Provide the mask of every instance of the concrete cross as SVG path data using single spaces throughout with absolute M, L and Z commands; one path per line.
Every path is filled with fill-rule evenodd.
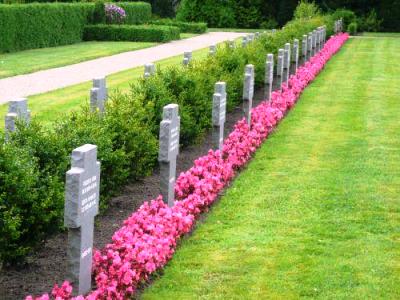
M 22 122 L 23 122 L 28 125 L 30 122 L 30 118 L 31 112 L 28 108 L 27 99 L 25 98 L 21 98 L 19 99 L 13 100 L 9 102 L 8 112 L 5 117 L 5 126 L 6 138 L 8 138 L 9 133 L 17 131 L 16 130 L 16 123 L 17 119 Z
M 282 88 L 283 78 L 283 74 L 284 56 L 284 51 L 283 49 L 279 49 L 278 51 L 277 66 L 276 75 L 277 73 L 277 79 L 279 80 L 279 84 L 280 88 Z
M 179 106 L 176 104 L 169 104 L 163 108 L 163 118 L 160 124 L 159 143 L 159 154 L 158 158 L 160 165 L 160 189 L 163 200 L 166 203 L 171 207 L 174 205 L 175 195 L 175 190 L 174 192 L 176 177 L 176 165 L 177 155 L 179 154 L 180 132 L 180 127 Z
M 209 54 L 210 56 L 214 56 L 216 53 L 217 47 L 214 43 L 213 45 L 210 45 L 209 48 Z
M 271 96 L 273 83 L 274 67 L 274 63 L 273 54 L 271 54 L 271 53 L 267 55 L 265 72 L 265 76 L 264 80 L 265 86 L 265 96 L 266 100 L 270 100 Z
M 248 64 L 245 68 L 244 80 L 243 93 L 243 112 L 247 122 L 250 127 L 251 121 L 251 114 L 252 104 L 254 93 L 254 86 L 255 78 L 254 69 L 254 65 L 250 64 Z
M 213 145 L 214 149 L 218 149 L 222 150 L 224 134 L 224 125 L 226 118 L 226 103 L 227 99 L 226 88 L 226 82 L 217 82 L 215 85 L 215 92 L 213 95 L 212 119 L 213 131 L 212 130 Z
M 311 58 L 313 56 L 312 49 L 312 33 L 309 33 L 308 36 L 307 42 L 307 46 L 308 58 Z
M 91 111 L 97 111 L 104 112 L 105 108 L 105 102 L 107 101 L 108 97 L 108 90 L 106 84 L 106 78 L 104 77 L 93 78 L 93 87 L 90 91 L 90 105 Z
M 99 208 L 100 168 L 100 164 L 97 160 L 97 146 L 87 144 L 73 150 L 71 158 L 71 168 L 66 174 L 65 197 L 64 224 L 68 229 L 68 275 L 69 279 L 73 284 L 79 286 L 75 294 L 85 294 L 91 290 L 91 278 L 94 224 L 94 218 L 98 214 Z
M 148 63 L 143 67 L 145 67 L 144 72 L 144 77 L 145 79 L 150 77 L 154 75 L 156 72 L 156 68 L 154 63 Z
M 308 41 L 307 35 L 303 35 L 302 44 L 302 51 L 303 61 L 304 63 L 307 59 L 307 55 L 308 51 L 307 49 Z
M 183 64 L 184 66 L 188 66 L 189 64 L 192 59 L 192 52 L 190 51 L 185 51 L 184 54 Z
M 298 39 L 294 39 L 293 48 L 293 52 L 292 61 L 294 65 L 294 72 L 292 73 L 296 73 L 298 67 L 299 53 L 299 41 Z
M 291 45 L 290 43 L 286 43 L 284 47 L 284 81 L 288 83 L 290 72 L 291 52 Z

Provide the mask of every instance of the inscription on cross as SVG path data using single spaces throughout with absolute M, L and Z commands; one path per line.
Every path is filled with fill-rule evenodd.
M 91 290 L 91 277 L 92 261 L 94 218 L 98 214 L 99 206 L 100 170 L 100 164 L 97 160 L 97 146 L 87 144 L 73 150 L 71 158 L 71 168 L 66 174 L 65 199 L 64 224 L 68 229 L 68 248 L 67 252 L 68 258 L 68 276 L 72 283 L 78 286 L 77 294 L 85 294 Z
M 106 78 L 104 77 L 100 77 L 93 79 L 93 87 L 90 91 L 90 107 L 92 111 L 96 111 L 99 110 L 100 112 L 104 112 L 105 106 L 105 102 L 107 101 L 108 95 L 108 90 L 106 86 Z
M 7 136 L 9 132 L 14 132 L 16 129 L 16 123 L 17 119 L 25 123 L 25 124 L 29 124 L 30 122 L 30 116 L 31 112 L 28 108 L 27 99 L 25 98 L 21 98 L 19 99 L 13 100 L 9 102 L 8 112 L 5 117 L 5 128 Z
M 175 194 L 174 190 L 176 177 L 176 160 L 179 153 L 180 127 L 179 106 L 176 104 L 169 104 L 163 108 L 163 118 L 160 124 L 159 145 L 159 154 L 158 158 L 160 165 L 160 191 L 164 202 L 168 203 L 170 207 L 174 205 Z
M 222 150 L 224 134 L 224 125 L 226 118 L 226 102 L 227 98 L 226 89 L 226 82 L 217 82 L 215 85 L 215 92 L 213 95 L 212 119 L 213 129 L 212 135 L 213 141 L 213 145 L 214 149 L 218 149 Z
M 272 91 L 274 70 L 274 66 L 273 53 L 272 55 L 271 53 L 267 55 L 265 73 L 265 77 L 264 81 L 265 85 L 265 96 L 266 100 L 270 100 L 271 95 Z
M 243 112 L 246 120 L 249 126 L 250 126 L 251 122 L 251 114 L 252 104 L 254 93 L 254 80 L 255 82 L 254 73 L 254 65 L 250 64 L 248 64 L 245 68 L 244 80 L 243 93 Z

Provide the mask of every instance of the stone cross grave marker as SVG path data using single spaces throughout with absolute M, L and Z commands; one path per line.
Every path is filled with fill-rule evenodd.
M 245 35 L 242 39 L 242 47 L 246 47 L 248 43 L 248 39 Z
M 156 72 L 156 68 L 154 63 L 148 63 L 143 67 L 145 67 L 144 72 L 144 77 L 145 79 L 150 77 L 154 75 Z
M 303 61 L 304 63 L 307 59 L 307 48 L 308 40 L 307 35 L 303 35 L 302 44 L 302 51 Z
M 69 278 L 73 284 L 78 286 L 77 294 L 85 294 L 91 290 L 91 278 L 94 224 L 94 218 L 98 214 L 99 208 L 100 168 L 100 164 L 97 160 L 97 146 L 88 144 L 73 150 L 71 158 L 71 168 L 66 174 L 65 199 L 64 224 L 68 229 L 68 248 L 67 252 L 68 258 L 68 266 Z
M 291 44 L 289 43 L 285 43 L 284 50 L 284 81 L 288 83 L 290 72 L 291 52 Z
M 184 53 L 183 64 L 184 66 L 188 66 L 190 62 L 192 59 L 192 52 L 190 51 L 185 51 Z
M 28 125 L 30 122 L 30 118 L 31 112 L 28 108 L 27 99 L 26 98 L 22 98 L 14 100 L 13 100 L 9 102 L 8 112 L 5 117 L 5 124 L 6 138 L 10 132 L 15 132 L 16 128 L 16 123 L 17 119 L 23 122 Z
M 90 91 L 90 105 L 91 111 L 95 111 L 99 110 L 100 112 L 104 112 L 105 106 L 105 102 L 107 101 L 108 95 L 108 90 L 106 86 L 106 78 L 104 77 L 93 78 L 93 87 Z
M 252 104 L 254 93 L 254 82 L 255 80 L 254 75 L 255 77 L 254 70 L 254 65 L 250 64 L 248 64 L 245 68 L 244 80 L 243 93 L 243 112 L 247 122 L 250 127 L 251 121 L 251 114 Z
M 274 69 L 274 64 L 273 53 L 272 55 L 271 53 L 267 55 L 265 73 L 265 80 L 264 78 L 265 86 L 265 96 L 266 100 L 270 100 L 271 96 L 273 83 Z
M 214 43 L 213 45 L 210 45 L 209 48 L 209 54 L 210 56 L 214 56 L 216 53 L 217 47 Z
M 317 50 L 317 30 L 313 30 L 313 45 L 314 53 L 315 55 L 318 51 Z
M 214 149 L 218 149 L 222 150 L 224 134 L 224 125 L 226 118 L 226 102 L 227 98 L 226 89 L 226 82 L 217 82 L 215 85 L 215 90 L 213 96 L 212 119 L 213 129 L 212 133 L 213 145 Z
M 299 41 L 298 39 L 294 39 L 293 48 L 293 52 L 292 61 L 294 65 L 294 72 L 292 73 L 296 73 L 298 67 L 299 53 Z
M 278 51 L 277 66 L 277 70 L 276 75 L 277 73 L 277 79 L 279 80 L 279 84 L 280 88 L 282 87 L 283 79 L 283 73 L 284 55 L 284 51 L 283 49 L 279 49 Z
M 312 57 L 313 53 L 312 55 L 312 35 L 310 32 L 308 35 L 307 41 L 307 45 L 308 59 Z
M 176 104 L 169 104 L 163 108 L 163 118 L 160 124 L 159 143 L 159 154 L 158 158 L 160 165 L 160 189 L 163 200 L 166 203 L 171 207 L 174 205 L 175 194 L 176 166 L 177 155 L 179 154 L 180 132 L 180 127 L 179 106 Z

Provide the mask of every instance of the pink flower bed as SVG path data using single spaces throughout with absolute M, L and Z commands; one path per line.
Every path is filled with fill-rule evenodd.
M 291 76 L 288 83 L 282 87 L 282 91 L 274 91 L 269 102 L 263 102 L 252 110 L 251 124 L 250 128 L 244 119 L 237 123 L 233 131 L 225 140 L 222 151 L 216 151 L 210 150 L 208 154 L 196 160 L 193 167 L 186 172 L 180 174 L 176 182 L 176 201 L 174 206 L 170 208 L 162 201 L 161 197 L 145 203 L 124 222 L 122 228 L 115 232 L 110 243 L 104 249 L 95 251 L 93 259 L 93 268 L 97 289 L 86 296 L 71 297 L 72 287 L 66 280 L 61 287 L 55 286 L 50 296 L 46 294 L 40 297 L 27 296 L 26 300 L 37 300 L 54 299 L 58 300 L 71 299 L 78 300 L 89 299 L 127 299 L 132 295 L 140 282 L 147 280 L 152 273 L 164 267 L 174 254 L 179 239 L 191 230 L 196 220 L 202 212 L 206 211 L 217 198 L 219 193 L 232 179 L 240 168 L 247 163 L 253 154 L 288 111 L 295 104 L 304 88 L 314 79 L 323 68 L 327 61 L 338 51 L 348 38 L 348 34 L 340 34 L 329 39 L 322 50 L 297 70 L 296 74 Z

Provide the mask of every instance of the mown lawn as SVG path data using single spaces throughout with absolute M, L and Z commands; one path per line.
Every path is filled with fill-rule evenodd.
M 352 38 L 331 61 L 317 79 L 307 88 L 296 107 L 279 126 L 228 190 L 190 237 L 184 240 L 164 272 L 140 297 L 144 299 L 294 299 L 302 298 L 329 299 L 400 299 L 400 124 L 399 53 L 400 39 L 386 38 Z
M 0 54 L 0 78 L 2 78 L 29 73 L 41 70 L 68 65 L 88 60 L 111 55 L 123 52 L 137 50 L 149 47 L 156 45 L 156 43 L 138 42 L 94 42 L 84 42 L 70 45 L 48 48 L 35 49 L 5 54 Z

